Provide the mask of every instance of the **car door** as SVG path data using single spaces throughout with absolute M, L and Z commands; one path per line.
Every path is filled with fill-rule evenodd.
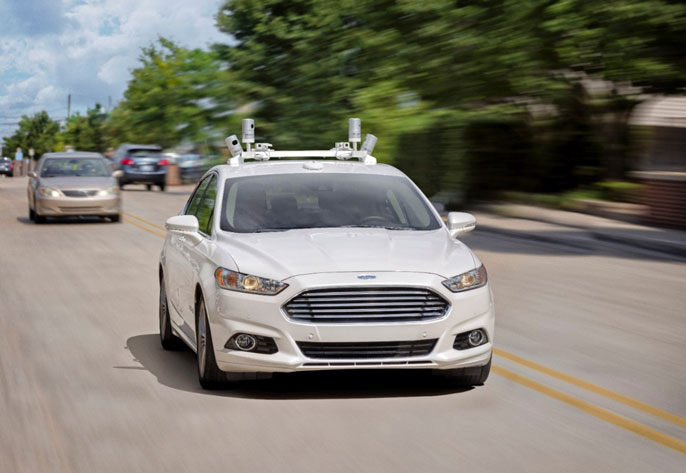
M 182 256 L 185 260 L 184 268 L 185 272 L 178 276 L 184 279 L 180 284 L 179 304 L 182 308 L 182 315 L 186 323 L 195 329 L 195 285 L 200 279 L 200 272 L 208 260 L 213 243 L 212 236 L 212 219 L 217 191 L 217 176 L 211 173 L 205 180 L 207 184 L 204 189 L 204 193 L 197 206 L 188 209 L 188 214 L 196 215 L 199 225 L 199 232 L 203 237 L 200 243 L 195 244 L 187 240 L 180 242 Z
M 164 255 L 167 298 L 174 310 L 170 312 L 171 320 L 189 336 L 192 336 L 192 325 L 185 326 L 184 305 L 179 295 L 187 290 L 185 286 L 191 269 L 187 267 L 189 263 L 187 256 L 186 239 L 182 236 L 169 232 Z M 194 215 L 201 201 L 211 177 L 210 175 L 199 183 L 184 207 L 181 215 Z

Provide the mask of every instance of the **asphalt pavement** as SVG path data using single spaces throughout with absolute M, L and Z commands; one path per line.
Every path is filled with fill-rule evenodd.
M 585 244 L 578 245 L 478 230 L 464 238 L 486 264 L 496 297 L 496 353 L 491 377 L 484 386 L 463 391 L 446 385 L 440 379 L 421 372 L 370 371 L 290 374 L 210 393 L 199 388 L 192 351 L 163 352 L 157 336 L 157 262 L 164 236 L 164 220 L 180 211 L 191 189 L 187 187 L 149 192 L 135 185 L 124 191 L 125 220 L 119 224 L 84 219 L 35 225 L 28 220 L 25 178 L 0 179 L 0 473 L 249 471 L 268 472 L 579 472 L 684 472 L 686 459 L 686 264 L 667 255 L 628 251 L 624 246 L 577 235 Z

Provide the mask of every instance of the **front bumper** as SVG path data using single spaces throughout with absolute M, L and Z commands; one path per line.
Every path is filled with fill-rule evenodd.
M 119 215 L 121 212 L 121 199 L 120 195 L 116 194 L 115 195 L 87 197 L 44 197 L 35 199 L 35 210 L 38 215 L 43 216 L 77 216 L 86 215 L 109 216 Z
M 357 279 L 358 273 L 330 273 L 298 276 L 285 280 L 290 286 L 276 296 L 253 295 L 215 288 L 215 296 L 206 299 L 217 363 L 220 369 L 231 372 L 285 372 L 332 369 L 424 368 L 447 369 L 485 365 L 490 360 L 494 331 L 494 308 L 490 286 L 455 294 L 443 287 L 439 276 L 423 273 L 390 272 L 377 274 L 373 284 Z M 450 302 L 451 307 L 442 318 L 428 321 L 387 323 L 303 323 L 290 320 L 281 307 L 290 299 L 306 289 L 342 287 L 390 286 L 431 288 Z M 435 347 L 428 355 L 403 358 L 326 359 L 305 357 L 296 342 L 384 342 L 432 340 L 437 339 Z M 276 354 L 260 354 L 223 348 L 232 335 L 240 332 L 274 338 L 278 349 Z M 486 331 L 489 343 L 473 348 L 458 351 L 452 347 L 457 334 L 479 328 Z

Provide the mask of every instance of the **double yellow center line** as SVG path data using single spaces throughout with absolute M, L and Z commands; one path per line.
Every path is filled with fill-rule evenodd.
M 616 414 L 608 410 L 555 389 L 499 366 L 493 366 L 493 372 L 519 384 L 574 407 L 595 417 L 642 436 L 650 440 L 686 454 L 686 442 L 670 436 L 649 427 Z M 656 417 L 681 427 L 686 427 L 686 418 L 679 416 L 594 384 L 558 371 L 519 356 L 500 349 L 494 348 L 493 353 L 498 356 L 527 368 L 572 385 Z M 133 214 L 125 213 L 124 221 L 158 237 L 165 238 L 166 229 Z
M 135 215 L 125 212 L 123 220 L 147 232 L 162 238 L 164 239 L 166 236 L 166 229 L 163 227 L 155 224 Z M 148 226 L 144 226 L 144 224 Z

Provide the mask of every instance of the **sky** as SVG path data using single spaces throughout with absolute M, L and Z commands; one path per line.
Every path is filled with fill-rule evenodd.
M 115 105 L 126 89 L 131 69 L 135 67 L 142 47 L 150 45 L 160 36 L 170 38 L 185 47 L 204 47 L 215 42 L 229 42 L 229 37 L 219 32 L 215 25 L 215 18 L 222 0 L 0 0 L 0 137 L 11 135 L 22 115 L 45 110 L 54 118 L 63 120 L 67 114 L 67 95 L 72 94 L 72 112 L 82 111 L 98 102 L 107 108 L 109 96 Z

